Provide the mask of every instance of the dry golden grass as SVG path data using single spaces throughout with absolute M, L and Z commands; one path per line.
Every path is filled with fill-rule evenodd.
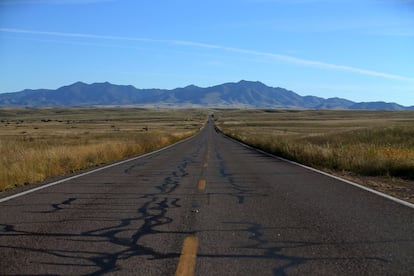
M 220 110 L 215 113 L 218 118 L 217 124 L 227 134 L 246 143 L 285 158 L 314 167 L 354 178 L 369 177 L 372 183 L 372 177 L 380 177 L 383 183 L 387 178 L 389 183 L 394 182 L 405 183 L 405 194 L 399 196 L 407 200 L 414 200 L 414 189 L 413 185 L 414 175 L 414 111 L 393 112 L 389 111 L 297 111 L 287 110 L 283 111 L 271 110 Z M 405 182 L 397 179 L 405 179 Z
M 135 109 L 0 109 L 0 190 L 8 189 L 20 185 L 40 182 L 48 178 L 63 175 L 150 151 L 166 146 L 196 133 L 203 124 L 207 115 L 206 111 L 198 110 L 157 110 Z

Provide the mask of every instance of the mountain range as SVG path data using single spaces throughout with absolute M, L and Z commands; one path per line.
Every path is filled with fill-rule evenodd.
M 0 107 L 65 107 L 110 106 L 136 106 L 169 107 L 208 107 L 231 108 L 267 108 L 310 109 L 354 109 L 377 110 L 414 110 L 414 106 L 406 107 L 395 103 L 377 102 L 368 102 L 358 103 L 340 98 L 330 98 L 326 99 L 314 96 L 302 96 L 292 91 L 280 87 L 272 88 L 260 82 L 242 81 L 235 83 L 226 83 L 206 88 L 202 88 L 194 85 L 170 90 L 164 89 L 138 89 L 131 85 L 115 85 L 107 82 L 88 84 L 79 82 L 53 90 L 47 89 L 40 89 L 34 90 L 28 89 L 18 92 L 0 94 Z

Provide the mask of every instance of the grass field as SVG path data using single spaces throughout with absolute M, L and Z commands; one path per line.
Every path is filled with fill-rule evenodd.
M 305 111 L 283 110 L 215 110 L 216 123 L 227 135 L 251 145 L 280 156 L 348 178 L 352 180 L 414 203 L 414 111 L 393 112 L 389 111 Z M 208 114 L 207 110 L 183 110 L 118 108 L 80 109 L 0 109 L 0 190 L 43 181 L 49 178 L 63 175 L 125 158 L 160 148 L 192 135 L 204 124 Z
M 343 176 L 410 201 L 414 201 L 414 111 L 319 111 L 267 110 L 219 110 L 215 112 L 217 120 L 217 125 L 229 136 L 266 151 L 291 160 Z
M 199 110 L 167 110 L 122 108 L 91 109 L 0 109 L 0 191 L 17 186 L 40 182 L 51 177 L 59 176 L 118 160 L 160 148 L 195 134 L 204 123 L 207 117 L 207 111 Z

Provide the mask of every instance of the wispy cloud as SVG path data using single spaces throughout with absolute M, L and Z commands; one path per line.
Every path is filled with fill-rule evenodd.
M 92 34 L 76 33 L 56 32 L 42 31 L 37 31 L 21 29 L 7 28 L 0 28 L 0 32 L 15 33 L 19 33 L 37 35 L 57 36 L 62 37 L 71 37 L 84 38 L 95 39 L 118 40 L 132 41 L 149 42 L 163 42 L 151 39 L 142 38 L 128 37 L 121 36 L 99 35 Z
M 11 5 L 32 4 L 45 4 L 60 5 L 64 5 L 77 4 L 75 5 L 82 4 L 89 4 L 105 2 L 111 2 L 115 0 L 2 0 L 1 2 L 0 0 L 0 5 Z
M 4 28 L 0 28 L 0 32 L 29 34 L 34 35 L 40 35 L 66 37 L 92 39 L 98 39 L 141 42 L 152 43 L 157 43 L 179 45 L 187 47 L 211 49 L 243 54 L 244 55 L 264 57 L 288 63 L 328 70 L 343 71 L 357 74 L 389 79 L 405 81 L 414 81 L 414 78 L 379 71 L 344 65 L 335 64 L 317 60 L 305 59 L 287 55 L 252 50 L 232 47 L 228 47 L 220 45 L 181 40 L 167 40 L 133 37 L 91 34 L 58 32 L 40 31 L 27 30 L 23 29 Z

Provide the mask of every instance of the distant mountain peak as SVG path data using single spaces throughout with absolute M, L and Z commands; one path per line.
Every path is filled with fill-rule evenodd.
M 201 88 L 193 84 L 192 84 L 190 85 L 189 85 L 183 88 L 186 89 L 197 89 Z
M 237 83 L 240 84 L 263 84 L 262 82 L 258 81 L 251 81 L 245 80 L 241 80 Z
M 270 87 L 269 87 L 263 83 L 259 81 L 250 81 L 242 80 L 235 84 L 238 86 L 247 87 L 257 89 L 261 89 L 272 88 Z
M 89 85 L 81 81 L 78 81 L 70 85 L 67 86 L 84 86 Z

